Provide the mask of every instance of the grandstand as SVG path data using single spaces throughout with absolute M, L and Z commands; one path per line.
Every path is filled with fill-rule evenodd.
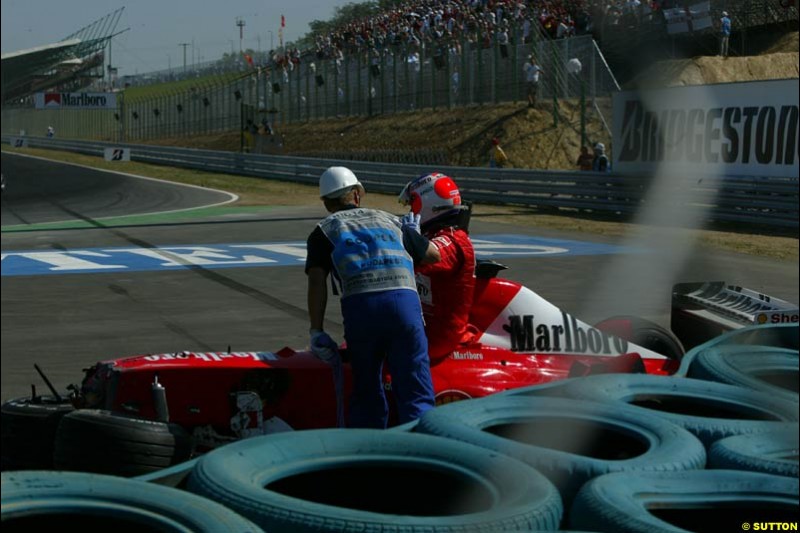
M 57 42 L 2 55 L 2 102 L 4 107 L 10 104 L 19 104 L 36 92 L 51 91 L 75 91 L 91 85 L 96 79 L 104 76 L 104 50 L 108 42 L 113 37 L 124 7 L 116 10 L 65 37 Z

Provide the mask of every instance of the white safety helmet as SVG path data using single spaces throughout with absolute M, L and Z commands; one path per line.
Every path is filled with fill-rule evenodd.
M 354 187 L 358 187 L 362 196 L 365 192 L 365 189 L 351 170 L 345 167 L 335 166 L 327 169 L 321 176 L 319 181 L 320 191 L 320 198 L 327 198 L 332 199 L 341 197 L 348 192 Z
M 440 173 L 432 173 L 421 176 L 410 182 L 405 186 L 398 199 L 404 205 L 408 205 L 414 213 L 420 215 L 420 223 L 422 227 L 437 220 L 459 212 L 462 208 L 460 192 L 452 178 Z
M 595 144 L 594 148 L 596 151 L 603 152 L 605 151 L 605 147 L 603 143 L 599 142 Z

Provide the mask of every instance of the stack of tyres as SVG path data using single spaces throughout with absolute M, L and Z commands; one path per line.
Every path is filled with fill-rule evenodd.
M 760 391 L 795 402 L 799 402 L 798 389 L 798 372 L 800 368 L 800 358 L 797 350 L 765 346 L 739 345 L 716 346 L 697 352 L 688 366 L 688 377 L 735 385 Z
M 570 527 L 610 533 L 675 533 L 749 530 L 753 524 L 796 524 L 799 510 L 798 479 L 761 473 L 726 470 L 698 470 L 681 472 L 614 473 L 595 478 L 582 488 L 569 513 Z
M 653 414 L 689 430 L 707 446 L 718 440 L 729 436 L 761 432 L 780 428 L 786 424 L 798 421 L 798 403 L 763 392 L 736 386 L 689 378 L 640 375 L 605 374 L 583 378 L 566 386 L 562 392 L 567 397 L 632 407 L 642 413 Z
M 800 451 L 800 427 L 796 424 L 790 424 L 786 427 L 762 433 L 729 437 L 715 442 L 709 451 L 709 468 L 743 470 L 797 478 L 800 473 L 799 468 L 798 455 Z
M 610 472 L 679 471 L 704 468 L 706 455 L 703 445 L 688 431 L 657 416 L 629 406 L 558 398 L 509 395 L 485 398 L 438 407 L 423 416 L 415 431 L 470 443 L 520 460 L 542 472 L 557 486 L 567 506 L 584 483 L 599 475 Z
M 556 488 L 535 469 L 510 457 L 461 442 L 416 433 L 352 429 L 332 429 L 289 432 L 243 440 L 215 450 L 200 458 L 188 478 L 187 489 L 211 500 L 224 502 L 233 510 L 270 532 L 354 532 L 371 531 L 448 532 L 489 531 L 557 531 L 563 517 L 563 505 Z
M 6 472 L 2 473 L 2 522 L 4 531 L 146 531 L 198 533 L 215 533 L 225 531 L 241 533 L 261 533 L 262 529 L 224 506 L 184 491 L 135 480 L 103 475 L 71 472 L 33 471 Z

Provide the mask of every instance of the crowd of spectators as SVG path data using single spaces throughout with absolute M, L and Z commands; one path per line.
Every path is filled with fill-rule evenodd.
M 449 52 L 458 54 L 463 46 L 488 48 L 497 43 L 504 57 L 508 47 L 516 38 L 524 42 L 531 42 L 538 34 L 558 39 L 595 32 L 603 26 L 625 27 L 640 22 L 645 16 L 672 5 L 677 0 L 626 0 L 463 0 L 416 0 L 401 4 L 389 10 L 350 22 L 315 38 L 313 49 L 302 52 L 296 48 L 274 53 L 272 60 L 275 66 L 291 71 L 307 54 L 314 60 L 335 60 L 339 66 L 345 55 L 361 52 L 371 57 L 387 50 L 405 49 L 415 51 L 423 49 L 434 57 Z

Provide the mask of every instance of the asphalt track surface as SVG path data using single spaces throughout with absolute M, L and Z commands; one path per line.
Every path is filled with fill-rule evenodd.
M 195 267 L 156 271 L 108 272 L 74 275 L 2 275 L 2 401 L 29 394 L 32 382 L 40 393 L 46 388 L 32 366 L 37 362 L 59 390 L 82 379 L 82 369 L 100 360 L 136 354 L 199 350 L 275 351 L 285 346 L 300 348 L 308 345 L 305 274 L 300 260 L 296 265 L 221 269 Z M 2 154 L 2 166 L 10 185 L 2 200 L 2 254 L 19 250 L 68 250 L 104 247 L 154 248 L 165 245 L 303 241 L 325 213 L 322 204 L 299 208 L 206 210 L 189 219 L 166 215 L 150 219 L 150 223 L 107 224 L 107 217 L 169 211 L 220 204 L 230 200 L 227 194 L 35 159 Z M 649 275 L 676 257 L 672 250 L 661 250 L 657 240 L 646 250 L 635 253 L 504 258 L 500 261 L 511 268 L 502 274 L 533 289 L 553 303 L 590 323 L 615 314 L 633 313 L 669 326 L 670 282 Z M 677 281 L 724 280 L 794 302 L 798 301 L 797 264 L 692 247 L 685 260 L 671 268 L 670 279 Z M 497 224 L 488 216 L 473 219 L 471 235 L 514 234 L 615 244 L 618 239 Z M 341 315 L 336 297 L 329 297 L 326 328 L 341 341 Z M 36 227 L 37 222 L 80 220 L 85 228 Z M 20 223 L 31 230 L 19 231 Z
M 2 226 L 59 221 L 77 218 L 87 220 L 126 215 L 132 213 L 152 213 L 185 209 L 202 205 L 219 204 L 236 200 L 235 196 L 205 189 L 143 179 L 122 174 L 115 174 L 75 165 L 58 164 L 37 158 L 2 153 L 2 164 L 8 183 L 3 199 Z

